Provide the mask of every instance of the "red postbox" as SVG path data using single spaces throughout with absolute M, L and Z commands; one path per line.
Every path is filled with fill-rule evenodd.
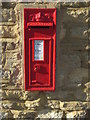
M 24 61 L 25 65 L 24 67 L 25 85 L 25 90 L 55 90 L 55 67 L 56 59 L 55 61 L 56 55 L 55 57 L 56 53 L 56 9 L 52 8 L 53 9 L 40 9 L 24 8 Z

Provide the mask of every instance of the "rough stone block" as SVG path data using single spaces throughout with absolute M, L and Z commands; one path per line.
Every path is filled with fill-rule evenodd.
M 0 101 L 6 99 L 6 94 L 4 90 L 0 89 Z
M 16 27 L 10 26 L 0 26 L 0 37 L 7 38 L 15 38 L 16 37 L 16 33 L 14 29 Z
M 63 118 L 63 112 L 59 110 L 53 110 L 45 109 L 41 111 L 39 111 L 37 118 L 41 118 L 46 119 L 44 118 L 49 119 L 53 119 L 54 117 L 54 119 L 58 118 L 56 119 L 60 118 L 59 119 Z
M 18 90 L 14 91 L 16 90 L 7 90 L 5 91 L 6 95 L 6 99 L 11 100 L 9 99 L 14 100 L 23 100 L 23 92 Z
M 2 14 L 2 21 L 5 22 L 16 22 L 16 18 L 14 9 L 12 8 L 10 9 L 3 9 L 1 13 L 0 14 Z
M 88 102 L 83 102 L 75 101 L 65 102 L 61 102 L 60 100 L 60 109 L 66 111 L 76 111 L 83 110 L 88 108 Z
M 1 111 L 0 112 L 0 119 L 9 119 L 13 118 L 13 115 L 11 111 L 10 110 L 4 111 L 5 110 Z
M 2 102 L 2 105 L 3 109 L 7 109 L 20 110 L 26 109 L 26 108 L 23 102 L 21 103 L 22 102 L 18 102 L 5 100 Z
M 19 112 L 19 113 L 17 118 L 20 119 L 35 119 L 36 115 L 36 112 L 30 111 L 23 111 Z
M 79 118 L 80 119 L 86 118 L 86 111 L 72 111 L 74 112 L 67 113 L 66 118 L 68 119 L 72 118 L 73 119 Z
M 5 8 L 11 8 L 9 7 L 14 8 L 16 4 L 16 2 L 11 2 L 13 1 L 9 0 L 9 2 L 2 2 L 2 7 Z
M 76 8 L 81 7 L 88 7 L 89 5 L 89 3 L 87 2 L 79 2 L 75 1 L 77 2 L 61 2 L 61 6 L 64 7 L 78 7 Z
M 21 69 L 21 65 L 20 60 L 22 60 L 18 58 L 19 51 L 18 53 L 14 53 L 14 51 L 11 55 L 11 53 L 6 53 L 5 56 L 6 58 L 3 64 L 4 69 L 8 69 L 14 71 L 16 70 L 14 69 L 18 69 L 16 68 Z
M 2 68 L 2 79 L 10 79 L 10 70 L 3 70 Z
M 59 101 L 57 100 L 48 100 L 48 107 L 51 107 L 53 109 L 59 109 L 60 108 L 59 105 Z
M 69 22 L 71 26 L 73 23 L 75 25 L 76 22 L 79 26 L 79 23 L 87 23 L 87 19 L 90 17 L 88 17 L 89 13 L 89 10 L 90 8 L 86 7 L 87 8 L 83 7 L 85 8 L 81 7 L 83 8 L 63 8 L 61 9 L 62 13 L 61 11 L 62 17 L 63 22 L 68 24 Z
M 16 119 L 14 118 L 19 119 L 34 119 L 36 115 L 36 111 L 31 111 L 33 110 L 29 111 L 31 110 L 11 110 L 11 111 L 13 114 L 13 118 Z
M 32 101 L 27 101 L 26 100 L 25 105 L 28 109 L 28 110 L 33 109 L 37 109 L 39 107 L 40 101 L 40 97 L 39 99 Z
M 10 50 L 14 50 L 15 48 L 15 43 L 13 42 L 11 43 L 7 43 L 7 48 L 5 49 Z
M 35 100 L 39 98 L 39 93 L 40 95 L 39 91 L 29 92 L 31 91 L 25 91 L 24 95 L 23 96 L 23 100 L 27 101 L 31 101 Z

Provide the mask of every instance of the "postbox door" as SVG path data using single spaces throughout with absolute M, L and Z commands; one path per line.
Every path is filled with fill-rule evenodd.
M 52 40 L 50 39 L 45 39 L 41 38 L 43 39 L 39 39 L 35 38 L 37 39 L 30 39 L 29 44 L 33 47 L 29 47 L 33 49 L 31 50 L 30 48 L 30 54 L 32 54 L 32 58 L 28 61 L 31 61 L 28 63 L 31 63 L 30 66 L 31 64 L 30 69 L 31 67 L 30 72 L 30 81 L 29 79 L 30 83 L 30 86 L 34 87 L 36 86 L 37 88 L 37 86 L 41 87 L 39 86 L 43 87 L 41 86 L 47 87 L 45 86 L 50 86 L 51 74 L 51 65 L 52 49 Z

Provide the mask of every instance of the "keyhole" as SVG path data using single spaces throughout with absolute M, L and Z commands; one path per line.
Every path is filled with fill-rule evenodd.
M 35 66 L 34 69 L 34 71 L 37 71 L 38 70 L 38 66 Z
M 37 66 L 35 66 L 35 70 L 37 70 Z

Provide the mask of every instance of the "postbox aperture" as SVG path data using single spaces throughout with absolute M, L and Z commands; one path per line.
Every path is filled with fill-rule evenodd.
M 25 66 L 24 71 L 25 75 L 25 90 L 55 90 L 55 72 L 56 50 L 56 9 L 36 9 L 24 8 L 24 60 Z

